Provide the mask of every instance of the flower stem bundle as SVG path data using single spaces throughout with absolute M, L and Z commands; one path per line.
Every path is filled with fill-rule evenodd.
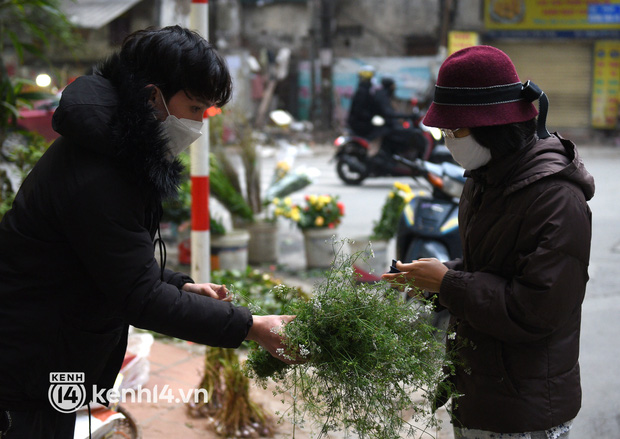
M 297 315 L 296 319 L 284 327 L 288 350 L 280 354 L 300 357 L 308 362 L 289 367 L 258 347 L 251 353 L 245 366 L 252 376 L 264 381 L 268 378 L 275 380 L 280 391 L 294 394 L 293 415 L 297 424 L 306 413 L 321 424 L 321 433 L 342 428 L 354 430 L 360 437 L 395 438 L 415 434 L 416 428 L 410 420 L 420 421 L 431 417 L 432 396 L 446 376 L 444 371 L 449 362 L 446 357 L 444 344 L 428 320 L 430 305 L 417 301 L 405 302 L 401 294 L 386 283 L 359 284 L 352 268 L 358 255 L 344 254 L 341 247 L 332 268 L 321 283 L 316 286 L 312 298 L 307 301 L 290 301 L 283 312 Z M 428 423 L 437 422 L 433 417 Z

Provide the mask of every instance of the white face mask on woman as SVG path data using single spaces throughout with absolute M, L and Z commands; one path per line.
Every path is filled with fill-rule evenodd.
M 170 113 L 160 90 L 161 97 L 167 112 L 168 116 L 162 123 L 165 132 L 168 139 L 168 158 L 172 160 L 187 148 L 202 135 L 201 130 L 203 126 L 203 122 L 182 118 L 180 119 Z
M 491 153 L 489 149 L 484 147 L 474 140 L 473 136 L 469 135 L 464 137 L 456 138 L 446 137 L 445 142 L 446 146 L 449 150 L 455 161 L 467 170 L 474 170 L 487 164 L 491 159 Z

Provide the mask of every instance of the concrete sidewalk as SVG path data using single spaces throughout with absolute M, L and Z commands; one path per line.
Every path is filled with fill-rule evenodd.
M 180 401 L 176 401 L 198 386 L 202 377 L 204 361 L 204 347 L 186 342 L 175 342 L 155 340 L 149 355 L 150 367 L 149 381 L 142 387 L 150 390 L 153 395 L 162 395 L 157 402 L 127 402 L 123 405 L 141 426 L 143 439 L 168 439 L 172 438 L 195 439 L 222 439 L 209 426 L 208 420 L 192 418 L 187 412 L 186 405 Z M 263 389 L 253 384 L 251 391 L 253 401 L 263 405 L 268 413 L 284 412 L 288 407 L 281 403 L 281 397 L 273 395 L 273 388 Z M 418 437 L 426 439 L 434 437 L 438 439 L 453 439 L 452 432 L 446 411 L 440 411 L 439 416 L 444 427 L 441 431 L 431 431 Z M 287 419 L 282 419 L 276 430 L 276 439 L 293 437 L 293 427 Z M 315 436 L 310 432 L 298 428 L 295 432 L 295 438 L 308 439 Z M 345 437 L 341 431 L 328 435 L 337 438 Z

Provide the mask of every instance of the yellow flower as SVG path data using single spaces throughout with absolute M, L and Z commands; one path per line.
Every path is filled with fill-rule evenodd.
M 322 227 L 323 226 L 325 221 L 323 217 L 322 216 L 318 216 L 315 220 L 315 226 L 320 227 Z
M 390 199 L 395 197 L 396 194 L 392 191 L 391 190 L 388 194 L 388 198 L 390 198 Z
M 283 160 L 281 160 L 276 164 L 276 168 L 280 170 L 286 171 L 290 170 L 290 165 L 287 161 Z
M 299 222 L 300 218 L 301 218 L 300 213 L 300 211 L 298 207 L 293 207 L 290 213 L 290 218 L 294 220 L 295 222 Z
M 286 197 L 284 200 L 284 204 L 287 206 L 291 206 L 292 205 L 292 201 L 291 197 Z
M 406 204 L 407 203 L 408 203 L 416 196 L 412 193 L 407 193 L 403 198 Z
M 394 187 L 398 188 L 397 189 L 406 193 L 411 193 L 412 191 L 411 187 L 407 184 L 406 184 L 398 181 L 394 182 Z
M 308 200 L 308 202 L 312 205 L 316 204 L 317 200 L 318 200 L 318 196 L 313 194 L 314 195 L 309 195 Z
M 272 200 L 272 204 L 277 205 L 280 203 L 280 199 L 277 197 Z
M 319 203 L 322 203 L 320 204 L 325 205 L 331 202 L 331 197 L 327 195 L 321 195 L 323 196 L 319 196 Z

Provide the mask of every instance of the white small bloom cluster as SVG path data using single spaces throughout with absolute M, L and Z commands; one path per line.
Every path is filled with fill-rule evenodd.
M 271 290 L 271 294 L 272 292 L 274 297 L 279 297 L 285 294 L 287 290 L 287 287 L 283 284 L 277 284 L 279 285 L 275 285 Z
M 277 327 L 272 327 L 270 330 L 270 332 L 280 336 L 283 336 L 284 334 L 283 327 L 281 326 Z
M 308 357 L 310 353 L 310 351 L 305 345 L 301 344 L 299 347 L 299 354 L 304 358 Z
M 257 314 L 261 312 L 261 307 L 253 303 L 249 303 L 248 306 L 248 308 L 252 314 Z

